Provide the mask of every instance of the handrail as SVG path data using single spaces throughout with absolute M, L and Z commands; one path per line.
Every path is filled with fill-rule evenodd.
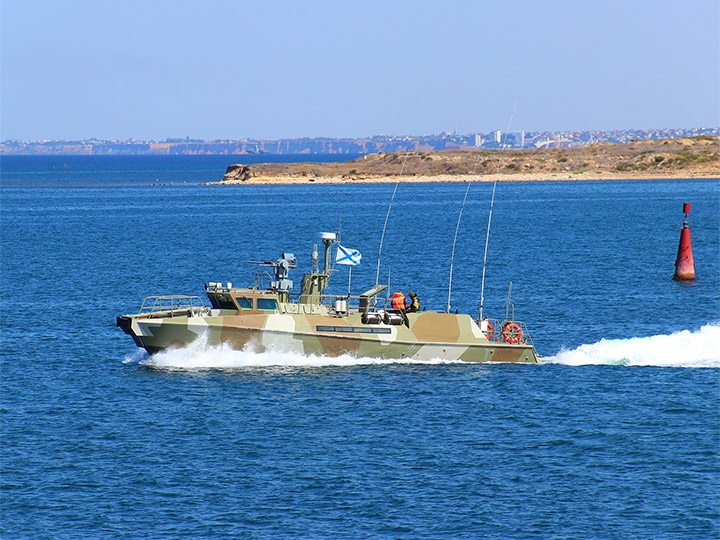
M 353 310 L 361 311 L 361 303 L 364 299 L 368 301 L 368 309 L 372 305 L 374 305 L 373 301 L 377 301 L 376 296 L 367 297 L 362 295 L 332 294 L 320 294 L 319 297 L 319 302 L 315 305 L 321 305 L 331 310 L 335 308 L 334 302 L 338 300 L 342 300 L 347 302 L 346 306 L 348 311 Z M 297 300 L 293 296 L 299 298 L 300 294 L 291 294 L 291 298 L 295 301 L 292 302 L 297 304 Z M 302 306 L 307 304 L 298 304 Z
M 503 330 L 510 324 L 514 324 L 520 327 L 520 333 L 518 337 L 518 343 L 523 344 L 528 344 L 534 348 L 534 344 L 525 323 L 521 321 L 509 320 L 500 321 L 496 319 L 487 319 L 490 325 L 492 325 L 493 331 L 489 338 L 488 336 L 489 341 L 497 343 L 512 343 L 503 337 Z
M 201 297 L 197 296 L 181 295 L 157 295 L 155 296 L 149 296 L 144 298 L 139 313 L 144 313 L 149 314 L 163 311 L 167 311 L 171 313 L 190 310 L 201 309 L 205 307 Z

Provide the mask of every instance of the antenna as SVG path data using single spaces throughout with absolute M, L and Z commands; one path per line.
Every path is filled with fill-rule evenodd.
M 490 209 L 486 234 L 486 238 L 484 251 L 483 266 L 481 285 L 481 296 L 479 312 L 479 318 L 482 322 L 482 317 L 484 301 L 484 291 L 487 253 L 488 247 L 491 221 L 492 217 L 497 180 L 502 162 L 503 155 L 507 140 L 507 133 L 509 132 L 511 123 L 514 116 L 518 101 L 516 98 L 502 144 L 497 166 L 495 180 L 493 186 Z
M 456 226 L 451 255 L 450 272 L 449 278 L 448 293 L 448 298 L 446 308 L 446 313 L 450 313 L 450 303 L 452 284 L 454 256 L 457 238 L 460 222 L 469 190 L 470 186 L 470 182 L 469 180 L 467 186 Z M 473 168 L 473 175 L 475 171 Z
M 333 243 L 336 244 L 341 244 L 341 236 L 342 216 L 342 212 L 339 213 L 339 218 L 338 227 L 335 233 L 335 239 Z M 334 272 L 335 272 L 336 263 L 333 259 L 331 270 L 329 271 Z
M 405 164 L 409 156 L 409 152 L 407 152 L 401 168 L 400 174 L 398 176 L 391 199 L 388 209 L 382 233 L 378 256 L 377 266 L 376 281 L 376 285 L 380 284 L 379 283 L 379 278 L 381 255 L 385 232 L 389 216 L 394 199 L 397 188 L 399 184 L 399 179 L 402 175 L 405 167 Z
M 448 294 L 448 299 L 446 309 L 446 313 L 450 313 L 450 300 L 451 296 L 453 272 L 454 258 L 456 243 L 460 222 L 469 191 L 471 181 L 468 181 L 463 201 L 456 226 L 451 255 L 450 273 L 449 277 Z M 476 169 L 481 155 L 478 152 L 478 156 L 476 160 L 472 171 L 472 175 L 476 174 Z
M 512 280 L 509 285 L 506 301 L 505 321 L 512 320 L 514 320 L 514 305 L 510 302 L 511 296 Z M 508 320 L 509 310 L 512 305 L 512 317 Z

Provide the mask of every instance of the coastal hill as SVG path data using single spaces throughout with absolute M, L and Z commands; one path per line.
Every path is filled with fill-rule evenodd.
M 537 149 L 417 151 L 404 153 L 382 153 L 370 154 L 354 160 L 340 163 L 288 163 L 238 164 L 230 165 L 220 184 L 281 184 L 315 182 L 321 183 L 388 182 L 398 179 L 409 182 L 471 181 L 514 180 L 564 180 L 666 178 L 720 178 L 720 136 L 698 136 L 689 138 L 637 141 L 624 144 L 604 143 L 567 148 Z

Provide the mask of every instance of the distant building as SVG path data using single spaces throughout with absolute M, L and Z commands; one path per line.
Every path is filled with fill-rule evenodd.
M 508 148 L 574 146 L 600 142 L 621 143 L 636 140 L 698 136 L 720 136 L 720 129 L 716 127 L 679 129 L 554 132 L 521 131 L 505 134 L 498 130 L 483 134 L 454 135 L 449 133 L 417 136 L 403 136 L 375 135 L 370 138 L 354 139 L 314 138 L 284 139 L 271 141 L 255 139 L 223 140 L 206 141 L 188 138 L 168 139 L 162 142 L 133 140 L 101 140 L 94 138 L 79 141 L 65 140 L 37 140 L 33 141 L 7 140 L 0 142 L 0 155 L 14 154 L 23 155 L 64 155 L 68 154 L 89 155 L 194 155 L 199 154 L 220 155 L 257 153 L 284 154 L 365 154 L 375 152 L 394 152 L 438 150 L 473 147 L 478 148 L 500 148 L 504 143 Z

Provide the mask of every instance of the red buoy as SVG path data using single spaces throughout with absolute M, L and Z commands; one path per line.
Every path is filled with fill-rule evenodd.
M 688 215 L 690 211 L 690 203 L 683 203 L 683 211 L 685 215 L 683 222 L 675 265 L 674 280 L 695 280 L 695 275 L 694 262 L 692 252 L 691 236 Z

